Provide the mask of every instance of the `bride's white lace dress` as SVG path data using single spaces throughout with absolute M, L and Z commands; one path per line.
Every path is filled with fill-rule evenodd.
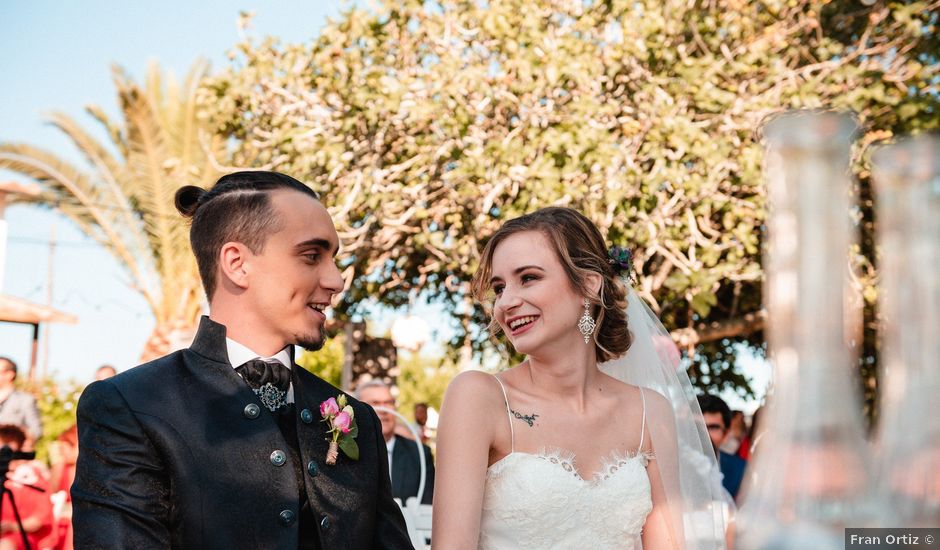
M 520 549 L 529 550 L 581 548 L 586 547 L 595 550 L 641 548 L 640 535 L 647 516 L 652 508 L 650 484 L 646 468 L 651 456 L 642 451 L 642 431 L 641 442 L 635 454 L 611 454 L 605 461 L 603 469 L 590 479 L 583 479 L 577 471 L 574 454 L 558 449 L 545 449 L 535 454 L 514 451 L 514 433 L 512 452 L 488 468 L 483 503 L 479 550 L 501 550 Z M 498 378 L 503 391 L 509 415 L 508 397 Z M 645 396 L 642 422 L 645 427 Z

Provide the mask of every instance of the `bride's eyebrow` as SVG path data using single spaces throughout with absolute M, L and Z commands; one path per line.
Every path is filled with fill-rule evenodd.
M 545 270 L 539 266 L 535 265 L 525 265 L 517 268 L 512 271 L 512 275 L 518 275 L 523 272 L 532 269 L 544 272 Z M 496 282 L 501 282 L 502 278 L 498 276 L 492 276 L 489 281 L 490 285 L 494 284 Z

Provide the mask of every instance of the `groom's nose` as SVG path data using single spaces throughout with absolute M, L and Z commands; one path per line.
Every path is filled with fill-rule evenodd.
M 340 293 L 344 288 L 345 284 L 342 274 L 334 260 L 333 262 L 329 262 L 321 282 L 322 287 L 331 291 L 333 295 Z

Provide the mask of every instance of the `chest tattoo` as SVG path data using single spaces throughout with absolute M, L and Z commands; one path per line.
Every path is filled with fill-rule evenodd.
M 513 414 L 515 418 L 523 421 L 527 423 L 529 427 L 533 427 L 535 420 L 540 416 L 537 414 L 524 415 L 514 410 L 510 409 L 511 413 Z

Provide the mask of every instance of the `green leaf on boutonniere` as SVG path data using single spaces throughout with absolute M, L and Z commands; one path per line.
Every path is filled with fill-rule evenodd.
M 359 449 L 353 435 L 355 428 L 354 428 L 349 434 L 345 434 L 345 437 L 341 437 L 338 442 L 339 443 L 339 447 L 347 457 L 353 460 L 359 460 Z

